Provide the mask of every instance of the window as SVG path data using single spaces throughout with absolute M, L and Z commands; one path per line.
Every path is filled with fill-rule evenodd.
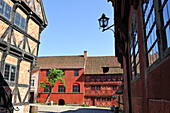
M 48 70 L 46 70 L 46 76 L 47 78 L 50 73 L 50 71 Z
M 96 77 L 94 76 L 90 76 L 91 79 L 94 79 Z
M 25 30 L 25 26 L 26 22 L 25 18 L 22 16 L 17 12 L 16 11 L 15 20 L 15 24 L 24 30 Z
M 113 88 L 113 90 L 117 90 L 117 85 L 114 85 Z
M 106 98 L 102 98 L 102 101 L 106 101 Z
M 79 70 L 74 70 L 74 76 L 79 76 Z
M 165 31 L 166 35 L 164 36 L 166 36 L 167 48 L 170 48 L 170 0 L 161 0 L 161 8 L 160 9 L 163 13 L 163 18 L 164 24 L 162 30 Z
M 44 92 L 50 92 L 51 90 L 50 86 L 49 86 L 45 88 L 44 87 Z
M 4 78 L 4 80 L 11 81 L 15 82 L 13 81 L 15 81 L 16 71 L 16 66 L 14 66 L 10 64 L 5 64 Z
M 62 71 L 65 76 L 65 70 L 62 70 Z
M 144 20 L 143 22 L 144 26 L 143 27 L 145 32 L 144 33 L 145 47 L 146 47 L 145 51 L 146 59 L 146 63 L 147 67 L 149 67 L 157 61 L 158 61 L 157 59 L 163 60 L 162 59 L 161 57 L 163 57 L 170 53 L 169 49 L 170 47 L 170 0 L 149 0 L 148 3 L 143 3 L 142 7 L 143 19 Z M 157 5 L 154 5 L 154 2 L 156 2 Z M 159 16 L 154 16 L 157 15 Z
M 107 78 L 111 78 L 111 75 L 107 75 Z
M 111 101 L 111 98 L 107 98 L 107 101 Z
M 80 92 L 80 85 L 73 85 L 73 92 Z
M 96 78 L 100 79 L 100 76 L 96 76 Z
M 134 13 L 131 25 L 130 32 L 130 54 L 131 60 L 130 58 L 131 70 L 131 79 L 133 79 L 138 75 L 140 75 L 140 62 L 139 57 L 138 40 L 137 26 L 136 17 L 136 13 L 134 10 Z
M 96 88 L 96 90 L 100 90 L 100 86 L 101 87 L 99 84 Z
M 95 86 L 93 84 L 91 87 L 92 92 L 94 89 L 95 91 Z
M 5 2 L 2 0 L 0 0 L 0 14 L 4 15 L 6 18 L 10 19 L 11 13 L 11 9 L 12 9 L 10 5 L 9 5 Z
M 62 85 L 58 85 L 58 92 L 65 92 L 65 87 Z
M 34 86 L 34 80 L 31 80 L 31 86 Z
M 97 101 L 100 101 L 100 98 L 97 98 Z

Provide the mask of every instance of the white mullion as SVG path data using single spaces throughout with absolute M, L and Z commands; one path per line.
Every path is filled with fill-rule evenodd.
M 10 80 L 11 76 L 11 73 L 12 65 L 10 65 L 9 74 L 9 81 L 12 81 Z

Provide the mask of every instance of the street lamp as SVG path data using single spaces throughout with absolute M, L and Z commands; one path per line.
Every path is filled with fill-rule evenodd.
M 108 19 L 104 13 L 103 13 L 101 17 L 101 18 L 98 19 L 99 23 L 99 26 L 103 28 L 107 27 L 108 25 L 109 17 Z
M 103 28 L 102 32 L 107 31 L 105 30 L 109 30 L 107 29 L 112 30 L 114 32 L 112 29 L 110 29 L 110 28 L 114 26 L 115 25 L 112 25 L 108 27 L 107 27 L 108 25 L 109 19 L 110 18 L 106 17 L 107 16 L 103 13 L 101 17 L 101 18 L 98 19 L 100 28 Z M 106 26 L 107 28 L 105 28 Z

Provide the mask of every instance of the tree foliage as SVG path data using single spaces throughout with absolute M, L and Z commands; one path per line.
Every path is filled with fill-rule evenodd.
M 50 71 L 50 73 L 46 79 L 45 81 L 41 82 L 40 83 L 40 88 L 44 88 L 48 87 L 52 88 L 55 84 L 57 81 L 61 81 L 62 82 L 64 87 L 66 86 L 65 83 L 64 76 L 65 78 L 64 72 L 61 70 L 52 68 Z

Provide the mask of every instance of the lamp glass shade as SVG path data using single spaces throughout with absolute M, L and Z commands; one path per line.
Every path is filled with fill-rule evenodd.
M 99 23 L 99 26 L 103 28 L 107 27 L 108 25 L 109 17 L 108 19 L 104 13 L 103 13 L 101 17 L 101 18 L 98 19 Z

